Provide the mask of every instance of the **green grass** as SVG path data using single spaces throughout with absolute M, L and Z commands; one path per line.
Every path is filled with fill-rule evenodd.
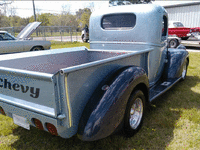
M 128 150 L 149 149 L 156 150 L 154 149 L 163 150 L 163 149 L 170 150 L 194 150 L 200 149 L 200 53 L 190 52 L 190 63 L 186 80 L 178 83 L 167 92 L 156 100 L 147 111 L 146 114 L 143 126 L 137 134 L 130 138 L 126 138 L 121 134 L 116 134 L 100 140 L 92 142 L 85 142 L 81 141 L 75 136 L 69 139 L 65 139 L 53 136 L 46 132 L 38 130 L 33 127 L 28 131 L 14 124 L 11 118 L 1 115 L 0 116 L 0 150 L 7 150 L 11 149 L 36 150 L 38 149 L 43 150 L 67 150 L 65 149 L 74 150 L 82 149 L 87 150 L 96 149 L 107 150 L 115 150 L 119 149 Z M 52 43 L 52 48 L 61 48 L 85 45 L 85 43 L 61 43 L 63 44 L 57 43 Z M 86 42 L 86 45 L 89 48 L 89 47 Z
M 88 43 L 73 42 L 63 42 L 55 41 L 51 41 L 51 49 L 64 48 L 77 47 L 84 46 L 88 48 L 90 48 L 90 44 Z

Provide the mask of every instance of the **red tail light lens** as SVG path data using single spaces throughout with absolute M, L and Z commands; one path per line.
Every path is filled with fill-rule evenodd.
M 2 115 L 6 115 L 2 107 L 0 107 L 0 112 Z
M 34 118 L 33 121 L 36 127 L 37 128 L 41 130 L 44 130 L 43 126 L 40 120 Z
M 57 130 L 55 126 L 49 123 L 47 123 L 46 126 L 49 132 L 53 135 L 57 136 L 58 135 Z

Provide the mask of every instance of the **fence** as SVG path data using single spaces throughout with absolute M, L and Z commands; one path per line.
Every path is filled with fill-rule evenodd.
M 67 42 L 82 41 L 81 38 L 81 32 L 77 27 L 73 26 L 40 26 L 36 29 L 37 30 L 32 33 L 30 38 L 34 40 L 39 40 L 56 41 Z M 19 33 L 24 27 L 24 26 L 20 27 L 8 27 L 0 28 L 0 30 L 6 31 L 10 33 L 11 34 L 16 37 Z

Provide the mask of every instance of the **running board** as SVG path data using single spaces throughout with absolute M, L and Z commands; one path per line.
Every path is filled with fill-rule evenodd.
M 150 102 L 151 102 L 159 96 L 164 93 L 168 90 L 175 84 L 180 80 L 183 78 L 181 76 L 180 78 L 172 79 L 167 79 L 166 81 L 162 82 L 160 82 L 156 85 L 151 88 L 150 89 L 149 98 Z

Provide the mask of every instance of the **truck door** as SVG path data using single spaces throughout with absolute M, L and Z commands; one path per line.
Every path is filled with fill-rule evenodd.
M 160 31 L 160 46 L 154 47 L 154 51 L 150 54 L 150 59 L 149 70 L 150 68 L 149 78 L 150 86 L 154 85 L 160 78 L 162 74 L 164 67 L 166 57 L 167 53 L 167 45 L 168 27 L 168 22 L 167 17 L 165 14 L 162 19 Z
M 168 21 L 167 16 L 164 15 L 163 18 L 162 25 L 162 29 L 161 42 L 162 48 L 161 46 L 160 54 L 161 58 L 160 59 L 160 67 L 158 69 L 159 75 L 158 77 L 159 79 L 162 74 L 164 67 L 166 57 L 167 53 L 167 45 L 168 29 Z

